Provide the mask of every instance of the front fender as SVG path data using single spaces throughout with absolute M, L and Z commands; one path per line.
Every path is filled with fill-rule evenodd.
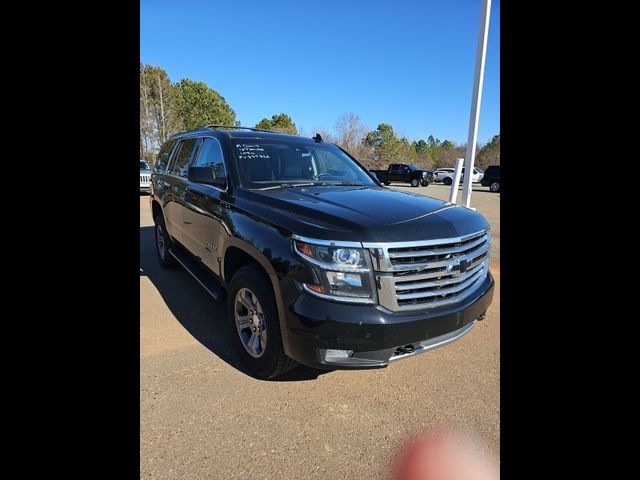
M 232 247 L 236 247 L 252 257 L 265 271 L 269 277 L 275 296 L 279 319 L 282 341 L 286 353 L 290 355 L 291 351 L 285 316 L 286 301 L 284 299 L 294 286 L 293 277 L 310 270 L 293 256 L 291 249 L 291 233 L 287 231 L 246 215 L 238 214 L 231 214 L 233 229 L 233 234 L 225 239 L 223 250 L 221 271 L 224 275 L 227 250 Z M 231 278 L 224 278 L 225 284 L 229 284 Z

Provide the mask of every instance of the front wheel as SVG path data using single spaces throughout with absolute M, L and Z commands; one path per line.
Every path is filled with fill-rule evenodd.
M 498 182 L 492 182 L 490 185 L 490 191 L 493 192 L 499 192 L 500 190 L 500 183 Z
M 425 180 L 421 180 L 421 182 L 420 183 L 422 187 L 427 187 L 429 184 L 429 182 Z
M 451 185 L 452 183 L 452 178 L 450 177 L 445 177 L 443 181 L 444 185 Z
M 411 186 L 414 187 L 414 188 L 419 186 L 419 182 L 417 178 L 416 180 L 415 178 L 411 180 Z
M 252 373 L 258 377 L 264 379 L 272 378 L 282 374 L 296 367 L 298 363 L 286 355 L 282 343 L 276 303 L 269 279 L 263 271 L 256 265 L 249 265 L 239 269 L 232 278 L 227 299 L 228 314 L 234 325 L 238 349 L 244 362 Z

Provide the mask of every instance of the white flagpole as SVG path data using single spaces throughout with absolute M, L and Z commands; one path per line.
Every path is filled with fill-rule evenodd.
M 470 207 L 470 202 L 472 187 L 472 179 L 477 138 L 477 129 L 479 117 L 484 73 L 490 16 L 491 0 L 482 0 L 482 6 L 480 20 L 480 28 L 477 48 L 476 65 L 469 126 L 467 145 L 465 159 L 465 168 L 463 188 L 463 203 L 466 207 Z

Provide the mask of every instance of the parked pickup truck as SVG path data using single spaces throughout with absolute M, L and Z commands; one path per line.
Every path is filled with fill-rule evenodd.
M 383 184 L 388 185 L 392 182 L 397 182 L 410 183 L 413 187 L 417 187 L 420 185 L 424 187 L 428 186 L 433 180 L 432 171 L 428 170 L 423 170 L 412 164 L 390 164 L 387 170 L 371 170 Z
M 348 153 L 317 135 L 312 139 L 248 128 L 215 125 L 174 135 L 161 148 L 151 178 L 150 206 L 155 225 L 155 241 L 159 263 L 166 268 L 184 267 L 213 297 L 225 302 L 232 340 L 250 371 L 258 378 L 273 378 L 301 364 L 322 369 L 351 369 L 378 368 L 454 341 L 469 332 L 484 317 L 493 295 L 494 281 L 489 271 L 490 239 L 489 223 L 481 214 L 460 205 L 383 187 L 373 174 Z

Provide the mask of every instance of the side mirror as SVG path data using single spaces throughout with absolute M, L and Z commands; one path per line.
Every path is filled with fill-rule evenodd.
M 190 167 L 188 171 L 188 179 L 195 183 L 199 183 L 212 185 L 216 186 L 220 188 L 224 188 L 227 185 L 226 178 L 216 178 L 212 167 Z

